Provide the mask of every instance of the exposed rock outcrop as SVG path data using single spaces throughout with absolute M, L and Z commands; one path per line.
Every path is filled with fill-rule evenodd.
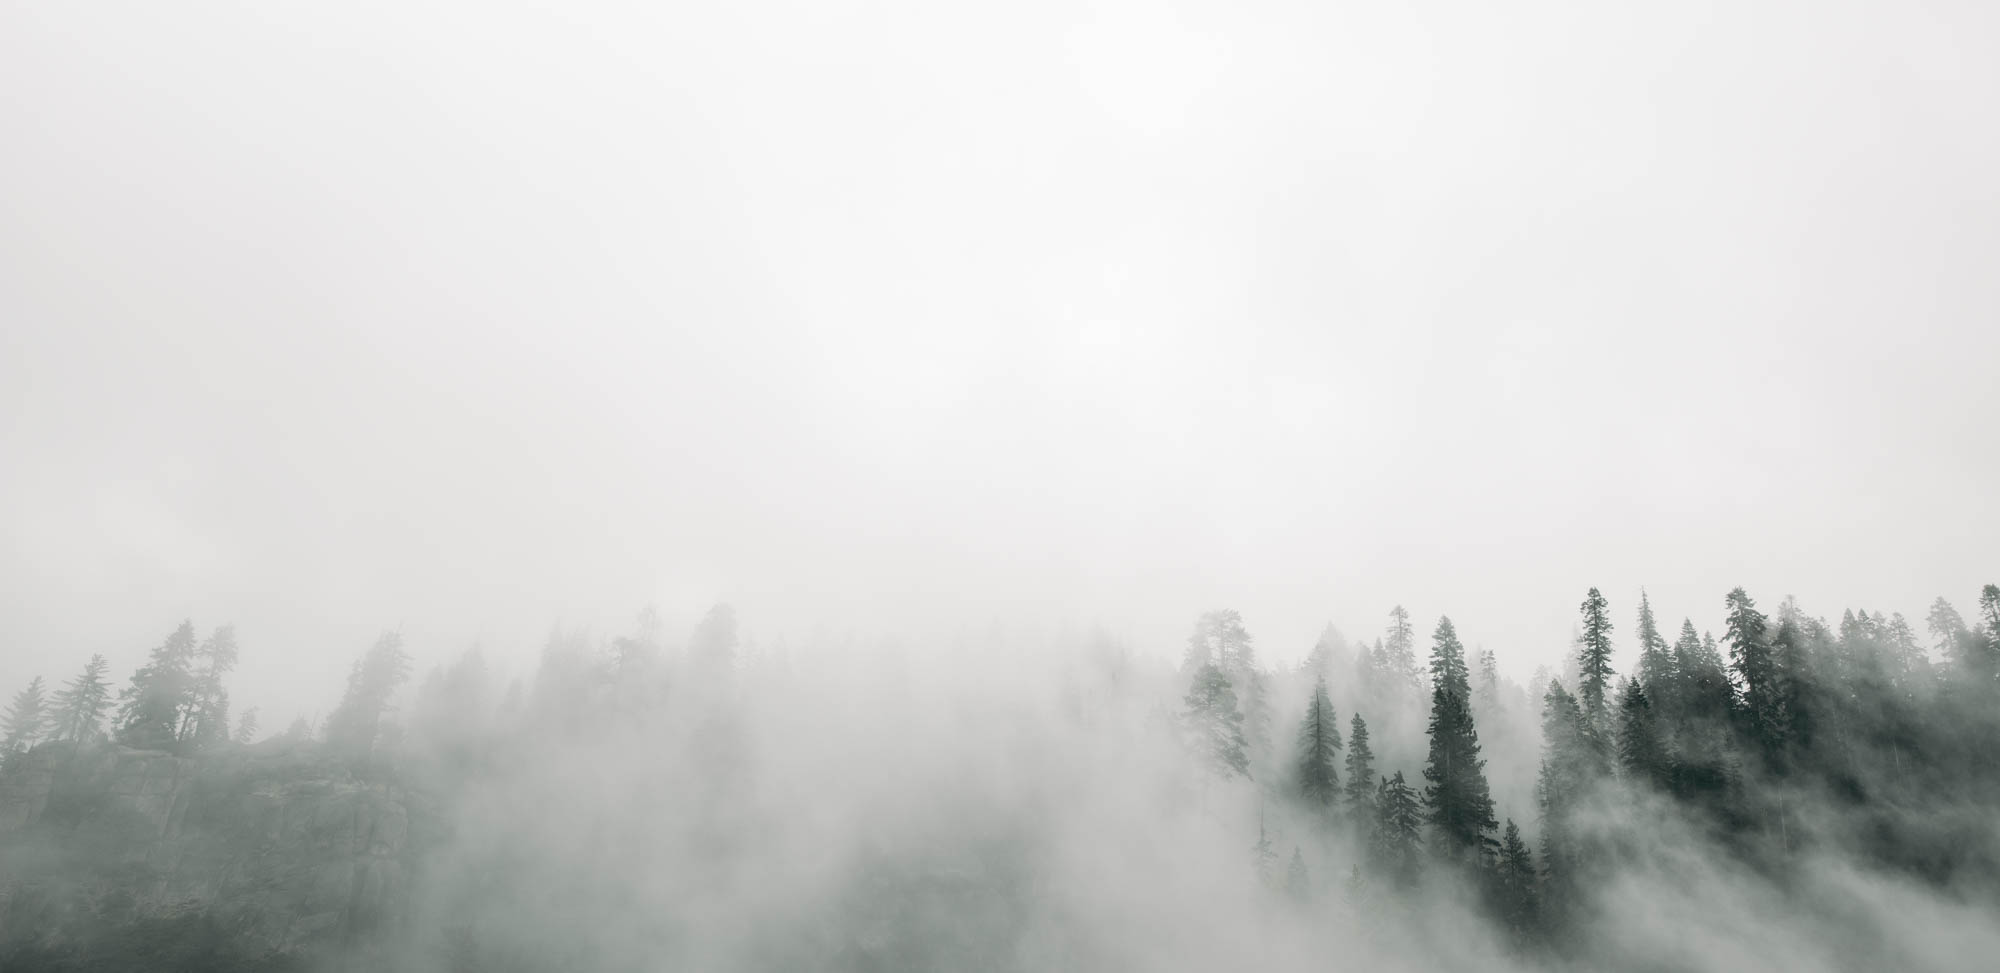
M 388 776 L 359 775 L 312 744 L 273 740 L 191 757 L 105 745 L 48 744 L 19 756 L 0 778 L 0 942 L 57 948 L 106 928 L 165 917 L 200 915 L 252 953 L 298 955 L 342 943 L 383 927 L 404 914 L 415 852 L 411 842 L 412 796 Z

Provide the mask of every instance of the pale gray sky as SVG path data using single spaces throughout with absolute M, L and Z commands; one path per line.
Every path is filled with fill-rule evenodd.
M 349 660 L 383 627 L 402 625 L 424 664 L 479 638 L 525 650 L 559 619 L 613 631 L 651 600 L 679 623 L 724 597 L 764 639 L 829 628 L 919 634 L 998 618 L 1105 627 L 1167 652 L 1204 608 L 1238 607 L 1272 659 L 1297 658 L 1325 620 L 1371 634 L 1397 601 L 1428 623 L 1442 611 L 1521 674 L 1562 651 L 1585 587 L 1602 586 L 1627 626 L 1641 584 L 1666 616 L 1712 627 L 1729 586 L 1834 615 L 1846 604 L 1911 612 L 2000 578 L 1995 432 L 2000 410 L 2000 17 L 1991 3 L 1063 4 L 234 4 L 5 3 L 0 27 L 0 690 L 109 654 L 120 681 L 181 617 L 240 626 L 239 702 L 282 714 L 329 707 Z

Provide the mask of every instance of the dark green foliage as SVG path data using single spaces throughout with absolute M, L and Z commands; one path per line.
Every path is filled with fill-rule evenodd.
M 1680 636 L 1673 649 L 1675 690 L 1666 698 L 1671 702 L 1670 717 L 1677 721 L 1684 719 L 1721 720 L 1727 717 L 1733 704 L 1733 691 L 1725 668 L 1712 640 L 1705 640 L 1698 635 L 1691 621 L 1684 620 Z
M 1567 881 L 1577 851 L 1571 836 L 1571 818 L 1579 801 L 1601 774 L 1594 749 L 1589 744 L 1583 715 L 1574 697 L 1552 679 L 1544 696 L 1543 727 L 1544 746 L 1537 791 L 1541 815 L 1544 866 L 1553 880 Z
M 1653 700 L 1664 709 L 1673 709 L 1680 681 L 1677 666 L 1677 653 L 1667 643 L 1659 631 L 1648 597 L 1642 589 L 1636 633 L 1639 643 L 1639 661 L 1636 671 L 1636 679 L 1645 685 Z
M 1297 734 L 1296 781 L 1301 800 L 1309 807 L 1322 812 L 1331 811 L 1340 794 L 1339 780 L 1335 765 L 1342 742 L 1324 677 L 1317 681 Z
M 1347 800 L 1358 820 L 1364 819 L 1371 812 L 1375 790 L 1374 755 L 1370 745 L 1368 727 L 1360 713 L 1355 713 L 1350 725 L 1349 745 L 1345 763 L 1348 778 L 1345 786 Z
M 1666 787 L 1670 781 L 1670 763 L 1659 733 L 1654 708 L 1643 684 L 1638 681 L 1627 681 L 1621 692 L 1618 719 L 1618 749 L 1620 766 L 1630 781 L 1647 786 Z
M 1469 699 L 1471 695 L 1469 675 L 1463 647 L 1449 618 L 1442 616 L 1434 633 L 1434 640 L 1430 662 L 1430 672 L 1434 686 L 1444 686 L 1457 695 Z
M 1611 662 L 1613 651 L 1611 636 L 1613 626 L 1610 620 L 1608 605 L 1598 589 L 1592 587 L 1580 607 L 1582 630 L 1578 660 L 1579 685 L 1577 696 L 1585 717 L 1595 726 L 1601 729 L 1607 724 L 1607 695 L 1610 677 L 1613 673 Z
M 1435 682 L 1432 714 L 1428 730 L 1430 741 L 1428 760 L 1423 772 L 1427 785 L 1423 793 L 1431 824 L 1439 831 L 1441 852 L 1473 861 L 1485 855 L 1491 844 L 1490 834 L 1497 826 L 1471 710 L 1463 652 L 1448 618 L 1441 619 L 1434 638 L 1432 665 Z
M 1536 926 L 1538 918 L 1537 873 L 1532 854 L 1511 817 L 1505 823 L 1495 864 L 1494 885 L 1497 896 L 1496 911 L 1506 925 L 1518 936 L 1525 936 Z
M 1415 792 L 1406 782 L 1402 772 L 1398 771 L 1393 776 L 1383 779 L 1378 787 L 1375 802 L 1376 817 L 1370 843 L 1370 857 L 1379 872 L 1389 877 L 1395 886 L 1406 889 L 1415 886 L 1420 869 L 1418 853 L 1422 843 L 1421 834 L 1423 811 Z
M 1243 715 L 1238 709 L 1236 696 L 1228 678 L 1213 662 L 1200 665 L 1194 673 L 1190 687 L 1184 699 L 1183 721 L 1192 735 L 1195 748 L 1209 762 L 1211 769 L 1225 777 L 1236 775 L 1249 777 L 1247 746 L 1242 733 Z
M 1741 587 L 1731 591 L 1726 599 L 1727 609 L 1726 638 L 1730 646 L 1732 670 L 1742 686 L 1741 705 L 1745 731 L 1753 742 L 1768 755 L 1776 755 L 1785 740 L 1785 722 L 1779 667 L 1772 649 L 1766 616 L 1756 610 L 1754 602 Z

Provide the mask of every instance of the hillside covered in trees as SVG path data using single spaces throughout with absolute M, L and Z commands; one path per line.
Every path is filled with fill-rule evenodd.
M 1519 684 L 1448 617 L 1422 623 L 1395 607 L 1380 634 L 1354 639 L 1329 626 L 1299 666 L 1266 666 L 1246 620 L 1232 610 L 1201 613 L 1177 661 L 1097 636 L 998 633 L 939 648 L 850 640 L 794 648 L 746 644 L 725 605 L 676 640 L 652 611 L 611 640 L 558 630 L 525 680 L 494 672 L 476 648 L 416 675 L 416 657 L 393 632 L 360 654 L 324 723 L 264 732 L 254 706 L 234 709 L 227 683 L 240 651 L 232 628 L 176 627 L 121 685 L 98 655 L 58 683 L 36 679 L 13 696 L 0 729 L 0 969 L 788 970 L 1611 969 L 1955 970 L 1981 968 L 2000 944 L 2000 586 L 1986 585 L 1968 618 L 1941 597 L 1914 623 L 1900 613 L 1846 608 L 1836 621 L 1730 590 L 1701 621 L 1658 616 L 1646 595 L 1619 607 L 1594 588 L 1581 599 L 1565 666 Z

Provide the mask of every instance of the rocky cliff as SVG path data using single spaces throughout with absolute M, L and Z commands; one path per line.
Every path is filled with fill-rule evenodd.
M 0 960 L 33 957 L 48 968 L 117 968 L 107 951 L 134 951 L 158 957 L 183 947 L 270 964 L 326 955 L 405 916 L 414 864 L 414 796 L 383 771 L 358 773 L 310 744 L 273 740 L 192 757 L 103 745 L 48 744 L 16 757 L 0 777 Z M 105 944 L 142 930 L 149 942 Z M 189 936 L 208 944 L 196 947 L 177 941 Z

